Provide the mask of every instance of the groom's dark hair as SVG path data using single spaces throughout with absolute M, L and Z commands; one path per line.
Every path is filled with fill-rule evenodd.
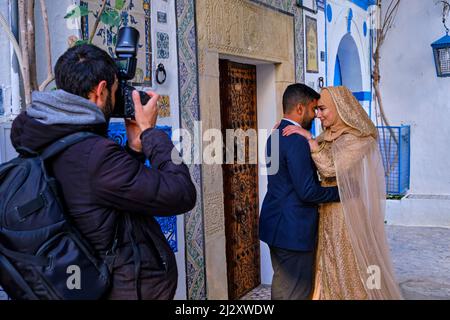
M 286 114 L 290 112 L 298 103 L 305 105 L 305 106 L 314 100 L 318 100 L 320 98 L 320 94 L 310 87 L 300 83 L 294 83 L 296 84 L 289 85 L 285 91 L 283 95 L 283 112 Z

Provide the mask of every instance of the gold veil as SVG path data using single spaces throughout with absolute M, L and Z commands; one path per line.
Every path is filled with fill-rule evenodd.
M 335 165 L 337 182 L 344 214 L 345 223 L 348 231 L 361 279 L 367 291 L 369 299 L 402 299 L 401 293 L 395 277 L 384 226 L 386 192 L 385 194 L 385 175 L 381 156 L 377 142 L 377 130 L 365 111 L 347 87 L 330 87 L 324 89 L 329 91 L 337 109 L 338 113 L 344 124 L 345 129 L 336 131 L 343 134 L 333 138 L 332 149 Z M 323 133 L 326 138 L 327 130 Z

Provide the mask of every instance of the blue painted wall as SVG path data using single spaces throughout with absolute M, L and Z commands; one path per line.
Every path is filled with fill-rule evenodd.
M 367 11 L 369 6 L 374 5 L 376 4 L 376 0 L 350 0 L 350 2 L 351 2 L 362 8 Z
M 342 78 L 341 65 L 340 60 L 338 55 L 336 58 L 335 68 L 334 79 L 334 86 L 341 86 L 342 84 Z

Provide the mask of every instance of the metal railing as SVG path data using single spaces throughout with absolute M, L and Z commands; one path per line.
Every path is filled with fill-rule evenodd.
M 410 186 L 410 126 L 403 125 L 401 126 L 379 126 L 377 127 L 379 135 L 379 145 L 385 170 L 386 186 L 386 191 L 388 195 L 405 195 Z

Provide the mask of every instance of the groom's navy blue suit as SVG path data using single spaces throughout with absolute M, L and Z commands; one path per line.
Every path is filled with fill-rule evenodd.
M 297 270 L 298 275 L 303 279 L 289 291 L 302 291 L 298 293 L 294 292 L 278 295 L 280 297 L 298 299 L 305 298 L 309 295 L 312 269 L 314 251 L 316 243 L 318 220 L 318 204 L 322 203 L 339 201 L 338 189 L 334 187 L 329 188 L 321 187 L 318 180 L 316 168 L 312 160 L 308 141 L 302 136 L 295 134 L 286 137 L 282 136 L 282 130 L 292 123 L 283 119 L 279 126 L 279 169 L 276 174 L 268 176 L 268 190 L 263 202 L 259 225 L 260 239 L 268 244 L 271 250 L 273 268 L 284 268 L 279 262 L 287 260 L 287 256 L 298 252 L 305 253 L 307 258 L 299 258 L 294 265 L 284 267 Z M 271 150 L 271 142 L 273 135 L 267 141 L 267 156 L 270 157 L 275 150 Z M 284 280 L 280 282 L 293 282 L 290 280 Z

